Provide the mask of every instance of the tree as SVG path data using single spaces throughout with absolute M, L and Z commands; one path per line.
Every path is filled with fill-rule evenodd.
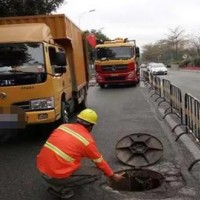
M 186 55 L 188 51 L 188 41 L 186 38 L 185 31 L 180 29 L 181 28 L 177 27 L 173 29 L 170 29 L 170 33 L 168 35 L 167 33 L 167 38 L 159 40 L 153 44 L 149 44 L 144 46 L 143 47 L 142 61 L 149 62 L 162 62 L 166 64 L 171 64 L 171 62 L 180 62 L 182 59 L 184 54 L 185 55 Z
M 144 45 L 143 47 L 142 62 L 150 62 L 155 61 L 155 57 L 154 44 L 146 44 L 148 45 Z
M 64 0 L 0 0 L 0 17 L 19 16 L 35 15 L 44 14 L 49 14 L 53 11 L 55 11 L 62 3 L 63 5 Z
M 101 40 L 102 41 L 110 40 L 109 36 L 108 38 L 105 34 L 103 34 L 101 30 L 97 30 L 93 29 L 89 32 L 95 35 L 97 42 L 98 44 Z
M 144 45 L 143 48 L 142 61 L 145 62 L 164 62 L 166 59 L 166 54 L 167 50 L 166 41 L 164 40 L 160 40 L 154 44 L 152 44 Z
M 178 27 L 177 27 L 173 29 L 170 29 L 170 33 L 167 35 L 168 37 L 166 41 L 169 48 L 171 49 L 172 53 L 172 61 L 177 61 L 181 59 L 181 56 L 180 51 L 184 49 L 184 44 L 185 44 L 187 40 L 184 38 L 186 38 L 185 34 L 184 36 L 185 30 L 183 30 Z
M 200 36 L 195 36 L 191 39 L 191 43 L 194 50 L 195 49 L 197 56 L 200 56 Z
M 97 30 L 93 29 L 90 31 L 89 30 L 85 31 L 85 33 L 86 37 L 87 35 L 92 34 L 95 36 L 97 43 L 97 44 L 101 41 L 110 40 L 106 35 L 101 32 L 101 30 Z M 90 63 L 93 63 L 94 61 L 94 50 L 89 44 L 87 49 L 89 57 Z

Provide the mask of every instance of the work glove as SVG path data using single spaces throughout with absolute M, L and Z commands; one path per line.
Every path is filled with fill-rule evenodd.
M 121 181 L 121 180 L 125 179 L 124 174 L 125 176 L 125 172 L 121 172 L 119 173 L 115 173 L 110 177 L 109 178 L 117 182 Z

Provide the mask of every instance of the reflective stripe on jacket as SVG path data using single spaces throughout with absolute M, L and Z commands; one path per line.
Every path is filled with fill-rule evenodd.
M 48 142 L 46 142 L 44 146 L 48 148 L 54 152 L 54 153 L 58 155 L 66 161 L 69 162 L 74 162 L 75 160 L 75 159 L 71 157 L 58 148 L 52 144 Z
M 93 139 L 91 135 L 85 127 L 79 124 L 64 124 L 55 129 L 46 142 L 42 148 L 40 152 L 37 157 L 37 166 L 40 172 L 44 173 L 50 177 L 57 178 L 65 178 L 69 176 L 81 166 L 81 160 L 85 157 L 91 159 L 96 165 L 98 167 L 103 171 L 106 176 L 110 176 L 114 174 L 112 170 L 99 152 Z

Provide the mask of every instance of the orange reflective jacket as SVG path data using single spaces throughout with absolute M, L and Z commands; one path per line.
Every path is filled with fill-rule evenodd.
M 79 124 L 63 124 L 53 131 L 53 132 L 45 143 L 37 157 L 37 167 L 39 171 L 53 178 L 65 178 L 69 176 L 81 166 L 81 160 L 85 157 L 91 159 L 96 165 L 99 168 L 103 171 L 106 176 L 110 176 L 114 174 L 112 170 L 99 152 L 93 139 L 91 135 L 85 127 Z

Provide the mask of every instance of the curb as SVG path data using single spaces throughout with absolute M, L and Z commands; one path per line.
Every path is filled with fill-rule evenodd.
M 155 101 L 150 103 L 152 104 L 154 110 L 158 113 L 160 119 L 160 117 L 161 117 L 163 121 L 167 124 L 170 129 L 172 134 L 175 134 L 175 138 L 174 142 L 182 142 L 182 143 L 185 147 L 187 151 L 191 154 L 193 158 L 192 157 L 193 162 L 196 160 L 200 160 L 200 141 L 196 141 L 198 140 L 192 135 L 192 132 L 187 134 L 183 134 L 181 133 L 185 133 L 185 125 L 182 124 L 182 125 L 177 126 L 179 123 L 173 119 L 170 115 L 171 114 L 166 115 L 164 119 L 163 120 L 163 116 L 167 113 L 165 113 L 165 109 L 158 106 Z M 149 87 L 145 84 L 144 84 L 146 88 L 147 90 L 148 88 Z M 189 170 L 191 165 L 189 166 L 188 167 L 188 171 L 191 171 Z M 150 98 L 152 97 L 148 96 L 149 99 L 152 99 Z M 175 125 L 176 127 L 174 130 Z M 181 136 L 179 135 L 182 134 Z
M 182 135 L 176 142 L 181 141 L 185 146 L 190 153 L 191 153 L 195 160 L 200 159 L 200 149 L 199 145 L 198 145 L 194 143 L 195 139 L 194 140 L 193 142 L 191 138 L 192 137 L 190 137 L 186 134 Z M 164 120 L 165 120 L 171 129 L 173 129 L 177 124 L 178 123 L 174 121 L 170 115 L 167 115 Z M 185 132 L 183 128 L 180 127 L 184 125 L 179 125 L 181 126 L 176 127 L 174 131 L 173 131 L 177 136 L 177 138 L 180 134 Z M 162 115 L 160 116 L 164 116 L 164 109 L 160 108 L 158 108 L 158 112 Z
M 171 70 L 174 71 L 180 71 L 189 72 L 200 73 L 200 70 L 196 70 L 184 69 L 179 69 L 177 70 Z

